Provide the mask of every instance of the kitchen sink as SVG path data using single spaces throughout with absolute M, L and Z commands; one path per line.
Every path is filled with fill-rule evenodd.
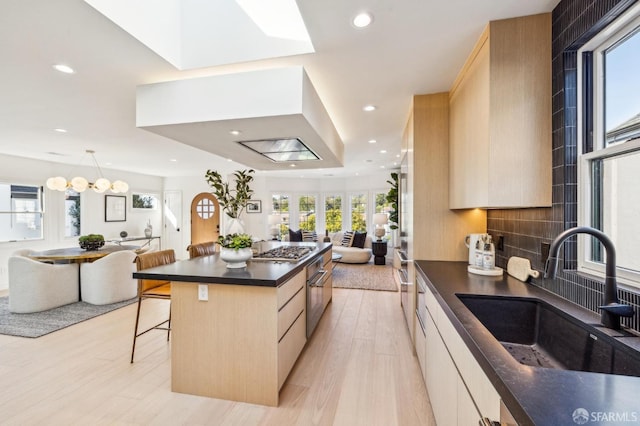
M 640 377 L 640 353 L 623 344 L 592 326 L 584 323 L 540 299 L 519 297 L 457 294 L 460 300 L 513 357 L 520 363 L 528 366 L 624 375 Z

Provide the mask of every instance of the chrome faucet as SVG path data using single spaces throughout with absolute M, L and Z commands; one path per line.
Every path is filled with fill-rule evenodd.
M 633 307 L 620 303 L 618 297 L 616 277 L 616 254 L 614 245 L 610 238 L 599 230 L 588 227 L 575 227 L 567 230 L 558 235 L 551 244 L 549 251 L 549 256 L 546 262 L 545 269 L 545 278 L 553 278 L 556 276 L 558 263 L 558 253 L 561 245 L 568 238 L 576 234 L 582 233 L 591 235 L 597 238 L 604 245 L 606 252 L 606 263 L 604 297 L 604 304 L 598 308 L 601 309 L 601 323 L 606 327 L 617 330 L 621 330 L 620 317 L 630 317 L 634 315 L 634 311 Z

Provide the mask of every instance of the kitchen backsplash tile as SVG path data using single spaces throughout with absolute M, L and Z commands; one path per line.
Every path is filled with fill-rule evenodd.
M 501 234 L 504 238 L 504 251 L 496 251 L 496 265 L 505 268 L 509 257 L 516 256 L 528 258 L 536 270 L 543 270 L 545 259 L 541 259 L 541 244 L 551 242 L 553 238 L 565 229 L 577 225 L 577 118 L 577 49 L 634 3 L 636 0 L 562 0 L 552 12 L 552 148 L 553 169 L 552 207 L 509 210 L 488 210 L 487 215 L 487 230 L 495 238 Z M 597 313 L 602 300 L 603 284 L 574 272 L 565 272 L 554 280 L 540 278 L 532 282 Z M 619 292 L 621 300 L 637 308 L 635 317 L 624 319 L 622 323 L 640 332 L 640 294 L 621 288 Z M 566 242 L 561 252 L 563 268 L 569 270 L 577 267 L 577 244 L 574 238 Z

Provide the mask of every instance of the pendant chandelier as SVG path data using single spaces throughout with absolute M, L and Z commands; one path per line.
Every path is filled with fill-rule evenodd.
M 46 187 L 52 190 L 64 191 L 70 188 L 77 192 L 82 192 L 88 189 L 92 189 L 99 194 L 109 190 L 114 193 L 125 193 L 129 190 L 129 186 L 125 181 L 117 180 L 112 183 L 104 177 L 95 157 L 95 151 L 91 150 L 86 150 L 85 153 L 90 155 L 97 171 L 98 178 L 93 182 L 89 182 L 86 178 L 79 176 L 74 177 L 69 181 L 65 178 L 61 176 L 51 177 L 46 181 Z

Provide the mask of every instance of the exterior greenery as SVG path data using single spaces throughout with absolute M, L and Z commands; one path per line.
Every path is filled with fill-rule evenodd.
M 133 208 L 153 209 L 155 207 L 154 202 L 156 198 L 150 195 L 132 194 L 132 204 Z
M 239 218 L 242 213 L 245 209 L 254 191 L 249 186 L 250 182 L 254 179 L 253 175 L 254 171 L 252 168 L 248 170 L 236 171 L 233 174 L 235 181 L 235 189 L 231 188 L 228 182 L 223 182 L 222 177 L 217 171 L 207 170 L 205 176 L 206 182 L 214 189 L 213 193 L 216 197 L 221 207 L 230 218 Z
M 239 250 L 237 249 L 248 248 L 252 246 L 252 237 L 247 234 L 229 234 L 224 236 L 219 236 L 217 243 L 218 244 L 225 248 Z
M 391 204 L 391 210 L 389 211 L 389 215 L 390 229 L 394 230 L 398 228 L 398 173 L 394 172 L 395 173 L 391 173 L 391 180 L 386 181 L 392 186 L 386 196 L 386 201 Z
M 81 211 L 80 202 L 80 198 L 77 194 L 76 196 L 72 198 L 72 202 L 69 206 L 67 213 L 70 218 L 70 223 L 73 230 L 71 236 L 80 235 L 80 219 Z

